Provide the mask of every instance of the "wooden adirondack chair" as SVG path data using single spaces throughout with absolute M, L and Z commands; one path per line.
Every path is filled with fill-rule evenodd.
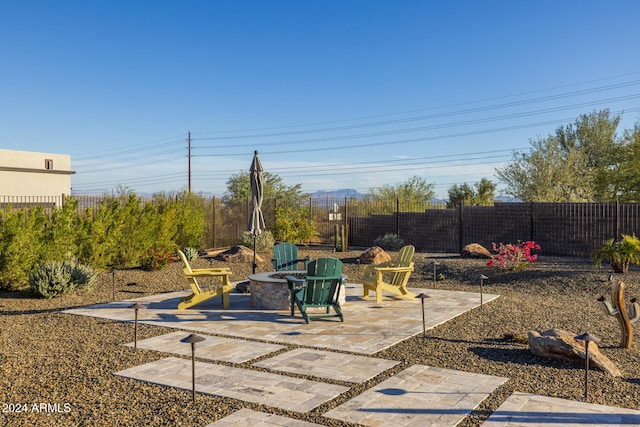
M 342 270 L 342 262 L 335 258 L 320 258 L 309 263 L 307 270 L 307 274 L 306 279 L 300 279 L 293 276 L 287 276 L 287 280 L 291 294 L 291 315 L 294 316 L 294 304 L 296 304 L 307 324 L 310 323 L 310 319 L 320 318 L 339 317 L 343 323 L 344 319 L 338 299 L 339 292 L 343 279 L 341 274 Z M 307 310 L 311 308 L 325 308 L 324 313 L 318 314 L 311 314 Z M 332 307 L 336 314 L 329 314 Z
M 411 261 L 415 251 L 414 245 L 407 245 L 400 249 L 395 259 L 390 262 L 366 267 L 362 278 L 364 289 L 364 299 L 368 299 L 369 291 L 376 291 L 376 302 L 382 302 L 382 292 L 386 291 L 405 298 L 414 298 L 416 295 L 408 291 L 406 287 L 408 281 L 411 273 L 414 269 L 414 263 Z
M 306 269 L 310 261 L 309 257 L 303 258 L 299 258 L 297 246 L 291 243 L 284 242 L 274 246 L 273 250 L 274 256 L 272 260 L 272 264 L 275 271 L 291 271 L 295 270 Z M 300 263 L 304 263 L 304 267 L 300 269 Z
M 192 294 L 181 299 L 178 305 L 178 309 L 187 309 L 207 300 L 218 296 L 222 296 L 223 308 L 229 308 L 229 293 L 232 289 L 229 277 L 231 273 L 229 268 L 192 269 L 186 257 L 182 251 L 178 250 L 178 253 L 184 265 L 183 271 L 189 283 L 192 290 Z M 196 278 L 205 278 L 207 277 L 219 277 L 221 281 L 219 285 L 204 289 L 198 284 Z

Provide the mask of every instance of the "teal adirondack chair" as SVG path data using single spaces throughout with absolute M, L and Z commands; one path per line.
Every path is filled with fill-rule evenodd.
M 274 256 L 272 260 L 272 264 L 275 271 L 289 271 L 306 269 L 310 261 L 309 257 L 303 258 L 299 258 L 297 246 L 291 243 L 284 242 L 274 246 L 273 250 Z M 304 267 L 300 268 L 301 263 L 304 263 Z
M 343 323 L 344 319 L 338 299 L 339 292 L 343 279 L 341 274 L 342 270 L 342 262 L 335 258 L 320 258 L 309 263 L 307 270 L 307 274 L 306 279 L 300 279 L 293 276 L 287 276 L 287 280 L 291 295 L 291 315 L 294 316 L 294 303 L 298 308 L 307 324 L 310 323 L 310 319 L 320 318 L 339 317 Z M 307 312 L 311 308 L 325 308 L 324 313 L 317 314 Z M 331 307 L 335 311 L 335 315 L 330 313 Z

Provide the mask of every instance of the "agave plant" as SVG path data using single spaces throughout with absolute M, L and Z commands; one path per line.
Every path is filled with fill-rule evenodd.
M 624 274 L 628 272 L 629 264 L 640 264 L 640 240 L 634 235 L 628 235 L 622 234 L 622 240 L 618 241 L 611 239 L 607 241 L 597 249 L 594 255 L 594 264 L 598 267 L 605 259 L 609 262 L 615 272 Z

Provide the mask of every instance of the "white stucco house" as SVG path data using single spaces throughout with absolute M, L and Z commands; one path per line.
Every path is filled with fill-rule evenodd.
M 71 159 L 70 155 L 0 149 L 0 196 L 54 196 L 71 195 L 71 177 L 75 172 L 70 170 L 71 166 Z

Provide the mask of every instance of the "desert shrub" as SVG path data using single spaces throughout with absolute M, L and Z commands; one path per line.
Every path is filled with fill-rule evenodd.
M 171 251 L 160 247 L 153 247 L 146 252 L 145 252 L 141 258 L 141 267 L 145 270 L 150 271 L 154 271 L 163 269 L 169 265 L 171 261 Z
M 274 239 L 272 234 L 269 230 L 265 230 L 256 237 L 256 250 L 267 250 L 271 249 L 274 245 Z M 254 236 L 250 231 L 245 231 L 242 235 L 240 239 L 239 244 L 245 246 L 249 248 L 253 248 Z
M 0 211 L 0 289 L 11 290 L 22 288 L 28 284 L 28 274 L 41 259 L 45 259 L 46 254 L 42 236 L 45 222 L 47 218 L 42 208 L 38 208 L 14 210 L 10 207 L 4 212 Z
M 186 247 L 182 249 L 182 251 L 188 261 L 191 262 L 195 261 L 198 257 L 199 256 L 199 252 L 196 248 L 192 247 Z
M 489 260 L 487 264 L 490 267 L 498 267 L 507 270 L 519 270 L 524 268 L 533 262 L 537 262 L 537 254 L 533 254 L 532 251 L 540 250 L 540 246 L 533 241 L 528 241 L 524 242 L 518 241 L 518 244 L 506 244 L 500 243 L 499 245 L 494 242 L 492 245 L 494 251 L 497 252 L 497 256 Z
M 403 240 L 397 234 L 388 233 L 383 236 L 376 238 L 373 243 L 376 246 L 378 246 L 385 250 L 396 251 L 400 249 L 405 245 Z
M 96 276 L 94 272 L 90 267 L 70 261 L 65 260 L 63 261 L 46 261 L 39 264 L 29 275 L 29 283 L 33 292 L 40 296 L 51 298 L 70 292 L 77 288 L 91 289 L 95 281 Z
M 177 247 L 193 247 L 199 249 L 202 247 L 202 238 L 204 234 L 205 223 L 204 208 L 204 199 L 191 193 L 183 192 L 175 196 L 176 204 L 176 228 L 173 240 Z
M 284 241 L 292 243 L 298 243 L 307 244 L 313 238 L 319 235 L 315 228 L 315 223 L 310 217 L 308 209 L 301 209 L 295 210 L 288 207 L 280 207 L 276 209 L 275 224 L 273 228 L 273 232 L 276 238 L 280 241 Z
M 609 261 L 615 273 L 627 273 L 630 264 L 640 264 L 640 240 L 634 235 L 623 235 L 621 241 L 616 241 L 613 239 L 608 240 L 597 249 L 594 255 L 594 264 L 598 266 L 605 260 Z
M 75 288 L 79 289 L 92 290 L 95 284 L 97 275 L 93 268 L 90 266 L 79 263 L 73 263 L 71 270 L 71 282 Z

